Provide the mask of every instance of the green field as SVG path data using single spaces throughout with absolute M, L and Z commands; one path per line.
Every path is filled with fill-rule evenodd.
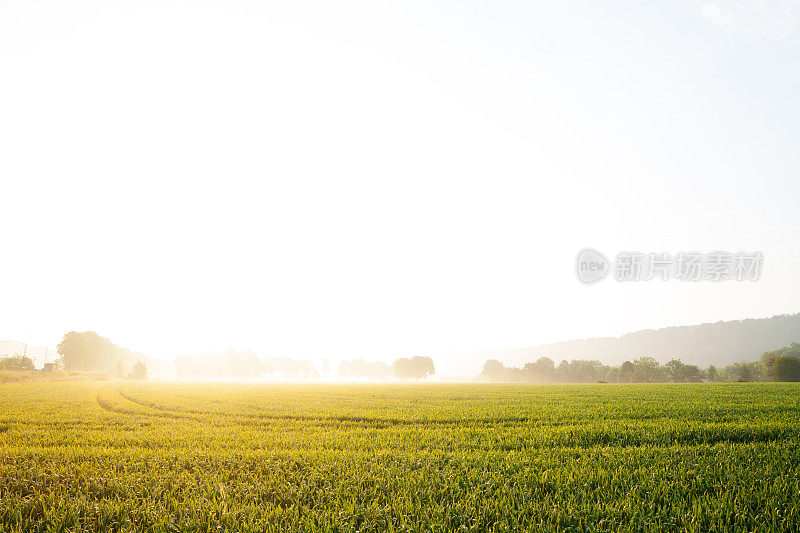
M 288 530 L 366 531 L 543 530 L 596 531 L 639 530 L 797 530 L 800 526 L 800 386 L 788 384 L 653 385 L 275 385 L 94 383 L 0 384 L 0 531 L 62 530 L 239 531 Z

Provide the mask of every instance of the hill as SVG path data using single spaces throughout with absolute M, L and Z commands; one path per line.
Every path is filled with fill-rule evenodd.
M 486 354 L 486 358 L 496 358 L 508 364 L 520 365 L 533 361 L 542 356 L 548 356 L 557 362 L 562 359 L 595 359 L 610 364 L 619 364 L 624 361 L 645 355 L 651 356 L 663 363 L 677 357 L 685 363 L 704 367 L 710 365 L 722 366 L 741 361 L 757 361 L 763 352 L 789 345 L 793 341 L 800 341 L 800 312 L 761 319 L 749 319 L 664 328 L 655 330 L 642 330 L 615 337 L 594 338 L 566 341 L 529 348 L 499 350 Z

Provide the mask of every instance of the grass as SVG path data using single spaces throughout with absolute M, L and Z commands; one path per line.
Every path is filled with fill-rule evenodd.
M 43 382 L 85 381 L 107 381 L 111 379 L 109 374 L 95 373 L 55 371 L 51 372 L 44 372 L 40 370 L 24 371 L 20 371 L 0 370 L 0 384 L 16 382 L 24 383 Z
M 0 531 L 91 531 L 124 530 L 169 531 L 461 531 L 561 530 L 566 531 L 798 530 L 800 519 L 800 386 L 791 384 L 647 385 L 259 385 L 96 383 L 9 383 L 0 387 Z

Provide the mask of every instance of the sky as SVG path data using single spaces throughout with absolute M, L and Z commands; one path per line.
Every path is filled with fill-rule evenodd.
M 0 5 L 0 338 L 54 346 L 67 330 L 94 330 L 116 343 L 169 361 L 175 354 L 250 348 L 259 355 L 390 361 L 399 356 L 433 355 L 442 374 L 471 373 L 482 364 L 469 354 L 651 328 L 798 312 L 800 257 L 800 1 L 472 2 L 176 1 L 2 1 Z M 761 276 L 756 282 L 604 281 L 587 287 L 576 279 L 575 256 L 585 246 L 605 252 L 760 251 L 765 256 Z

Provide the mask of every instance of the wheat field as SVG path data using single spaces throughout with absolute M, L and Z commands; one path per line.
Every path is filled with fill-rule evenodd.
M 784 384 L 606 385 L 491 385 L 487 384 L 297 385 L 178 383 L 105 382 L 0 384 L 0 531 L 487 531 L 554 530 L 568 531 L 795 530 L 800 523 L 800 385 Z

